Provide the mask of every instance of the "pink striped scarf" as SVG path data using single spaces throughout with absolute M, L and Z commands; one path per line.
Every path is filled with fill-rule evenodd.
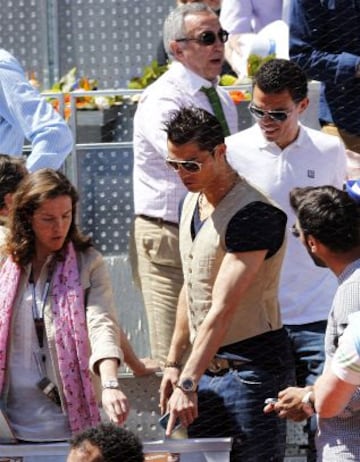
M 74 433 L 99 423 L 100 415 L 91 381 L 89 369 L 89 348 L 83 290 L 81 286 L 76 254 L 71 242 L 67 247 L 64 261 L 58 262 L 54 273 L 51 294 L 51 306 L 55 329 L 55 342 L 62 387 L 71 430 Z M 21 269 L 9 256 L 0 270 L 0 285 L 2 289 L 0 293 L 0 392 L 2 391 L 5 381 L 7 352 L 9 331 L 13 307 L 20 278 Z

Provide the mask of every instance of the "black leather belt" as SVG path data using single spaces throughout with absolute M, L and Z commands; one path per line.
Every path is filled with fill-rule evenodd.
M 210 362 L 208 367 L 207 368 L 206 372 L 210 373 L 212 375 L 222 375 L 226 373 L 227 371 L 232 369 L 236 370 L 248 363 L 250 361 L 238 360 L 230 360 L 230 359 L 214 357 Z
M 153 217 L 141 214 L 137 215 L 137 217 L 139 217 L 145 220 L 156 223 L 160 225 L 167 225 L 174 226 L 178 228 L 179 227 L 178 223 L 173 222 L 166 220 L 163 219 L 159 217 Z

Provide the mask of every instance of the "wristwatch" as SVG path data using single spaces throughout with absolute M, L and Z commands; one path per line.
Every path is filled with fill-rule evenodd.
M 181 389 L 184 393 L 192 393 L 197 391 L 197 385 L 193 379 L 191 378 L 183 378 L 185 379 L 181 379 L 176 385 L 176 387 Z
M 315 413 L 314 400 L 313 402 L 314 395 L 312 390 L 310 391 L 308 391 L 304 396 L 301 401 L 303 410 L 309 417 L 313 415 Z
M 108 389 L 119 389 L 119 384 L 118 379 L 110 379 L 102 383 L 102 388 L 103 390 Z

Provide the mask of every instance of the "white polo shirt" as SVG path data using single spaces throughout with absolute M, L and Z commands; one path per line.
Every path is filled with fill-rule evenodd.
M 289 192 L 295 187 L 332 185 L 341 189 L 346 176 L 346 160 L 344 146 L 338 138 L 300 125 L 300 131 L 297 139 L 283 150 L 274 143 L 266 140 L 263 136 L 260 127 L 256 124 L 250 128 L 227 138 L 226 143 L 228 150 L 228 161 L 238 173 L 257 186 L 278 203 L 288 216 L 288 234 L 287 249 L 282 268 L 279 292 L 280 307 L 284 324 L 304 324 L 327 319 L 337 286 L 336 278 L 328 269 L 316 267 L 301 242 L 290 233 L 290 228 L 297 220 L 289 202 Z

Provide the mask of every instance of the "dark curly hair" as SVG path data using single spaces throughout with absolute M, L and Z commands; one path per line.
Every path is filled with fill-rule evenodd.
M 165 124 L 165 130 L 168 136 L 168 140 L 175 145 L 180 146 L 189 143 L 196 143 L 201 150 L 205 150 L 212 152 L 217 145 L 224 143 L 224 137 L 222 128 L 217 118 L 205 110 L 195 107 L 181 108 L 171 113 L 169 119 Z
M 0 209 L 4 208 L 5 204 L 5 198 L 6 194 L 15 192 L 18 186 L 21 181 L 28 173 L 25 165 L 25 159 L 21 157 L 15 157 L 4 154 L 0 154 Z
M 144 462 L 143 448 L 139 439 L 130 431 L 121 427 L 119 427 L 111 423 L 102 423 L 95 427 L 89 428 L 74 436 L 70 442 L 70 449 L 77 449 L 82 447 L 85 442 L 90 442 L 93 446 L 98 447 L 102 455 L 100 462 Z
M 253 86 L 257 86 L 260 90 L 266 94 L 279 93 L 287 90 L 290 94 L 292 99 L 295 103 L 299 103 L 306 97 L 308 92 L 307 79 L 305 72 L 294 62 L 284 59 L 272 59 L 272 60 L 265 62 L 256 73 L 253 79 Z
M 294 188 L 290 193 L 290 202 L 296 213 L 301 228 L 304 234 L 313 236 L 335 253 L 347 252 L 360 245 L 360 207 L 347 193 L 332 186 L 322 186 L 316 187 Z
M 91 239 L 83 235 L 78 228 L 76 224 L 76 205 L 78 201 L 78 194 L 75 188 L 63 173 L 50 169 L 42 169 L 29 174 L 24 178 L 13 197 L 13 202 L 9 220 L 9 234 L 6 245 L 6 249 L 16 263 L 23 266 L 31 262 L 35 251 L 35 236 L 31 224 L 34 213 L 47 199 L 54 199 L 60 196 L 70 196 L 72 204 L 72 220 L 69 231 L 64 243 L 64 248 L 70 240 L 74 245 L 75 249 L 82 251 L 91 246 Z M 61 259 L 62 253 L 60 250 L 57 257 Z

